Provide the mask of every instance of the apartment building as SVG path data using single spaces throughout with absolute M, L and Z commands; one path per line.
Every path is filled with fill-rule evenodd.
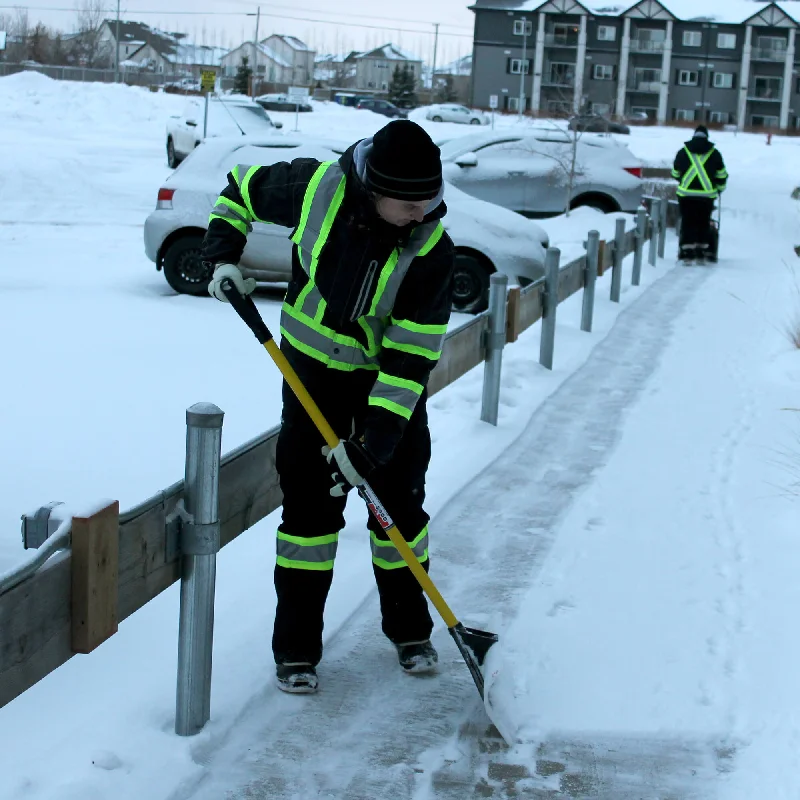
M 800 127 L 800 53 L 795 46 L 800 19 L 800 0 L 494 0 L 478 0 L 470 7 L 475 15 L 471 103 L 486 108 L 495 94 L 500 109 L 566 114 L 584 110 L 623 116 L 641 111 L 657 121 L 686 120 L 775 128 Z

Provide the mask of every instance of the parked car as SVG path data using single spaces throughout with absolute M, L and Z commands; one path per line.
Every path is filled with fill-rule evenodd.
M 569 121 L 569 129 L 573 131 L 605 133 L 630 134 L 630 128 L 625 124 L 613 121 L 601 115 L 591 114 L 573 116 Z
M 239 95 L 217 96 L 209 98 L 207 133 L 208 137 L 239 135 L 255 135 L 274 132 L 282 127 L 282 123 L 272 121 L 264 108 L 247 97 Z M 201 97 L 188 102 L 182 115 L 169 117 L 166 127 L 166 139 L 167 159 L 170 167 L 175 168 L 203 141 L 205 102 Z
M 176 91 L 189 92 L 201 92 L 201 82 L 198 80 L 190 77 L 186 77 L 176 81 L 169 82 L 163 85 L 165 89 L 171 89 Z
M 607 213 L 616 211 L 635 212 L 639 206 L 642 194 L 642 162 L 632 154 L 626 145 L 612 138 L 588 134 L 578 139 L 566 131 L 546 126 L 525 135 L 505 132 L 480 132 L 437 142 L 441 148 L 444 174 L 447 180 L 469 194 L 527 216 L 551 216 L 563 212 L 567 207 L 590 206 Z M 572 163 L 573 146 L 575 150 L 575 165 L 571 191 L 566 198 Z
M 308 157 L 324 161 L 338 159 L 348 144 L 326 140 L 260 136 L 207 140 L 168 178 L 159 191 L 155 210 L 147 217 L 144 228 L 145 252 L 175 291 L 197 295 L 205 295 L 210 273 L 201 262 L 200 251 L 210 212 L 221 189 L 225 186 L 227 173 L 238 163 L 267 165 L 280 161 Z M 447 184 L 445 194 L 448 211 L 442 222 L 456 245 L 455 310 L 473 312 L 486 308 L 490 273 L 501 271 L 523 284 L 541 277 L 548 236 L 539 225 L 497 206 L 489 205 Z M 239 263 L 247 276 L 265 282 L 287 282 L 291 274 L 291 230 L 275 225 L 255 223 Z
M 472 110 L 462 105 L 456 104 L 438 104 L 429 107 L 426 113 L 426 119 L 436 122 L 451 122 L 475 125 L 488 125 L 490 122 L 490 117 L 482 111 Z
M 255 98 L 255 102 L 268 111 L 289 111 L 294 112 L 298 109 L 298 105 L 289 99 L 288 95 L 284 93 L 279 93 L 275 94 L 265 94 Z M 299 103 L 299 112 L 312 112 L 314 108 L 308 103 Z
M 392 118 L 407 118 L 408 113 L 389 102 L 381 99 L 371 98 L 366 98 L 359 101 L 356 106 L 357 109 L 365 109 Z
M 650 122 L 655 118 L 651 118 L 645 111 L 631 111 L 624 116 L 625 121 L 632 125 L 643 125 Z

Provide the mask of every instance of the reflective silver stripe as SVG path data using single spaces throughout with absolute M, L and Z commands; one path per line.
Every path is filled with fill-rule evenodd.
M 332 163 L 327 169 L 320 180 L 311 202 L 311 206 L 305 226 L 300 236 L 294 235 L 291 240 L 303 251 L 301 261 L 303 267 L 307 274 L 310 274 L 314 248 L 318 240 L 335 195 L 344 174 L 338 163 Z
M 221 217 L 243 223 L 246 225 L 247 231 L 249 234 L 253 229 L 250 220 L 226 204 L 218 202 L 215 206 L 212 212 L 216 217 Z
M 391 541 L 378 538 L 375 533 L 371 531 L 371 550 L 373 559 L 379 567 L 383 561 L 389 569 L 395 566 L 406 566 L 402 557 Z M 408 542 L 418 561 L 425 561 L 429 544 L 428 530 L 427 525 L 414 543 Z
M 391 385 L 377 380 L 374 385 L 370 393 L 370 404 L 375 405 L 372 401 L 379 398 L 385 400 L 394 405 L 398 405 L 408 410 L 408 416 L 410 417 L 420 397 L 420 394 L 410 389 L 403 387 Z
M 398 324 L 391 324 L 387 328 L 384 334 L 385 338 L 398 345 L 419 348 L 438 354 L 442 351 L 446 333 L 423 333 L 409 330 Z
M 322 544 L 301 544 L 295 541 L 288 541 L 282 538 L 277 538 L 277 555 L 291 561 L 303 561 L 311 563 L 322 563 L 334 560 L 337 553 L 338 541 Z
M 315 284 L 311 283 L 310 289 L 302 291 L 305 292 L 300 312 L 312 318 L 315 318 L 320 304 L 323 298 L 319 290 Z
M 289 334 L 291 344 L 299 349 L 304 350 L 302 346 L 298 347 L 298 342 L 315 352 L 314 357 L 322 356 L 322 360 L 343 366 L 362 367 L 369 367 L 378 368 L 377 359 L 368 357 L 364 350 L 334 339 L 315 329 L 306 323 L 294 318 L 291 314 L 291 310 L 284 305 L 281 316 L 281 327 L 285 334 Z

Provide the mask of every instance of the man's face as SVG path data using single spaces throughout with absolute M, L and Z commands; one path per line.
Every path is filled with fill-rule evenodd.
M 382 219 L 391 224 L 399 227 L 403 227 L 414 222 L 422 223 L 427 208 L 432 200 L 408 201 L 377 195 L 375 200 L 377 212 Z

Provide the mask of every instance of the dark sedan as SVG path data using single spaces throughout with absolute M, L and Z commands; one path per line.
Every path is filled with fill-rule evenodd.
M 630 134 L 630 128 L 625 124 L 613 121 L 601 115 L 580 115 L 572 117 L 569 121 L 569 129 L 574 131 L 585 132 L 605 133 Z
M 280 111 L 293 112 L 297 110 L 301 112 L 310 112 L 314 110 L 309 103 L 300 103 L 298 110 L 298 105 L 285 94 L 266 94 L 255 98 L 255 102 L 262 106 L 265 110 L 272 111 Z
M 371 98 L 366 98 L 359 101 L 356 107 L 359 109 L 365 109 L 392 118 L 407 118 L 408 113 L 389 102 L 384 100 Z

